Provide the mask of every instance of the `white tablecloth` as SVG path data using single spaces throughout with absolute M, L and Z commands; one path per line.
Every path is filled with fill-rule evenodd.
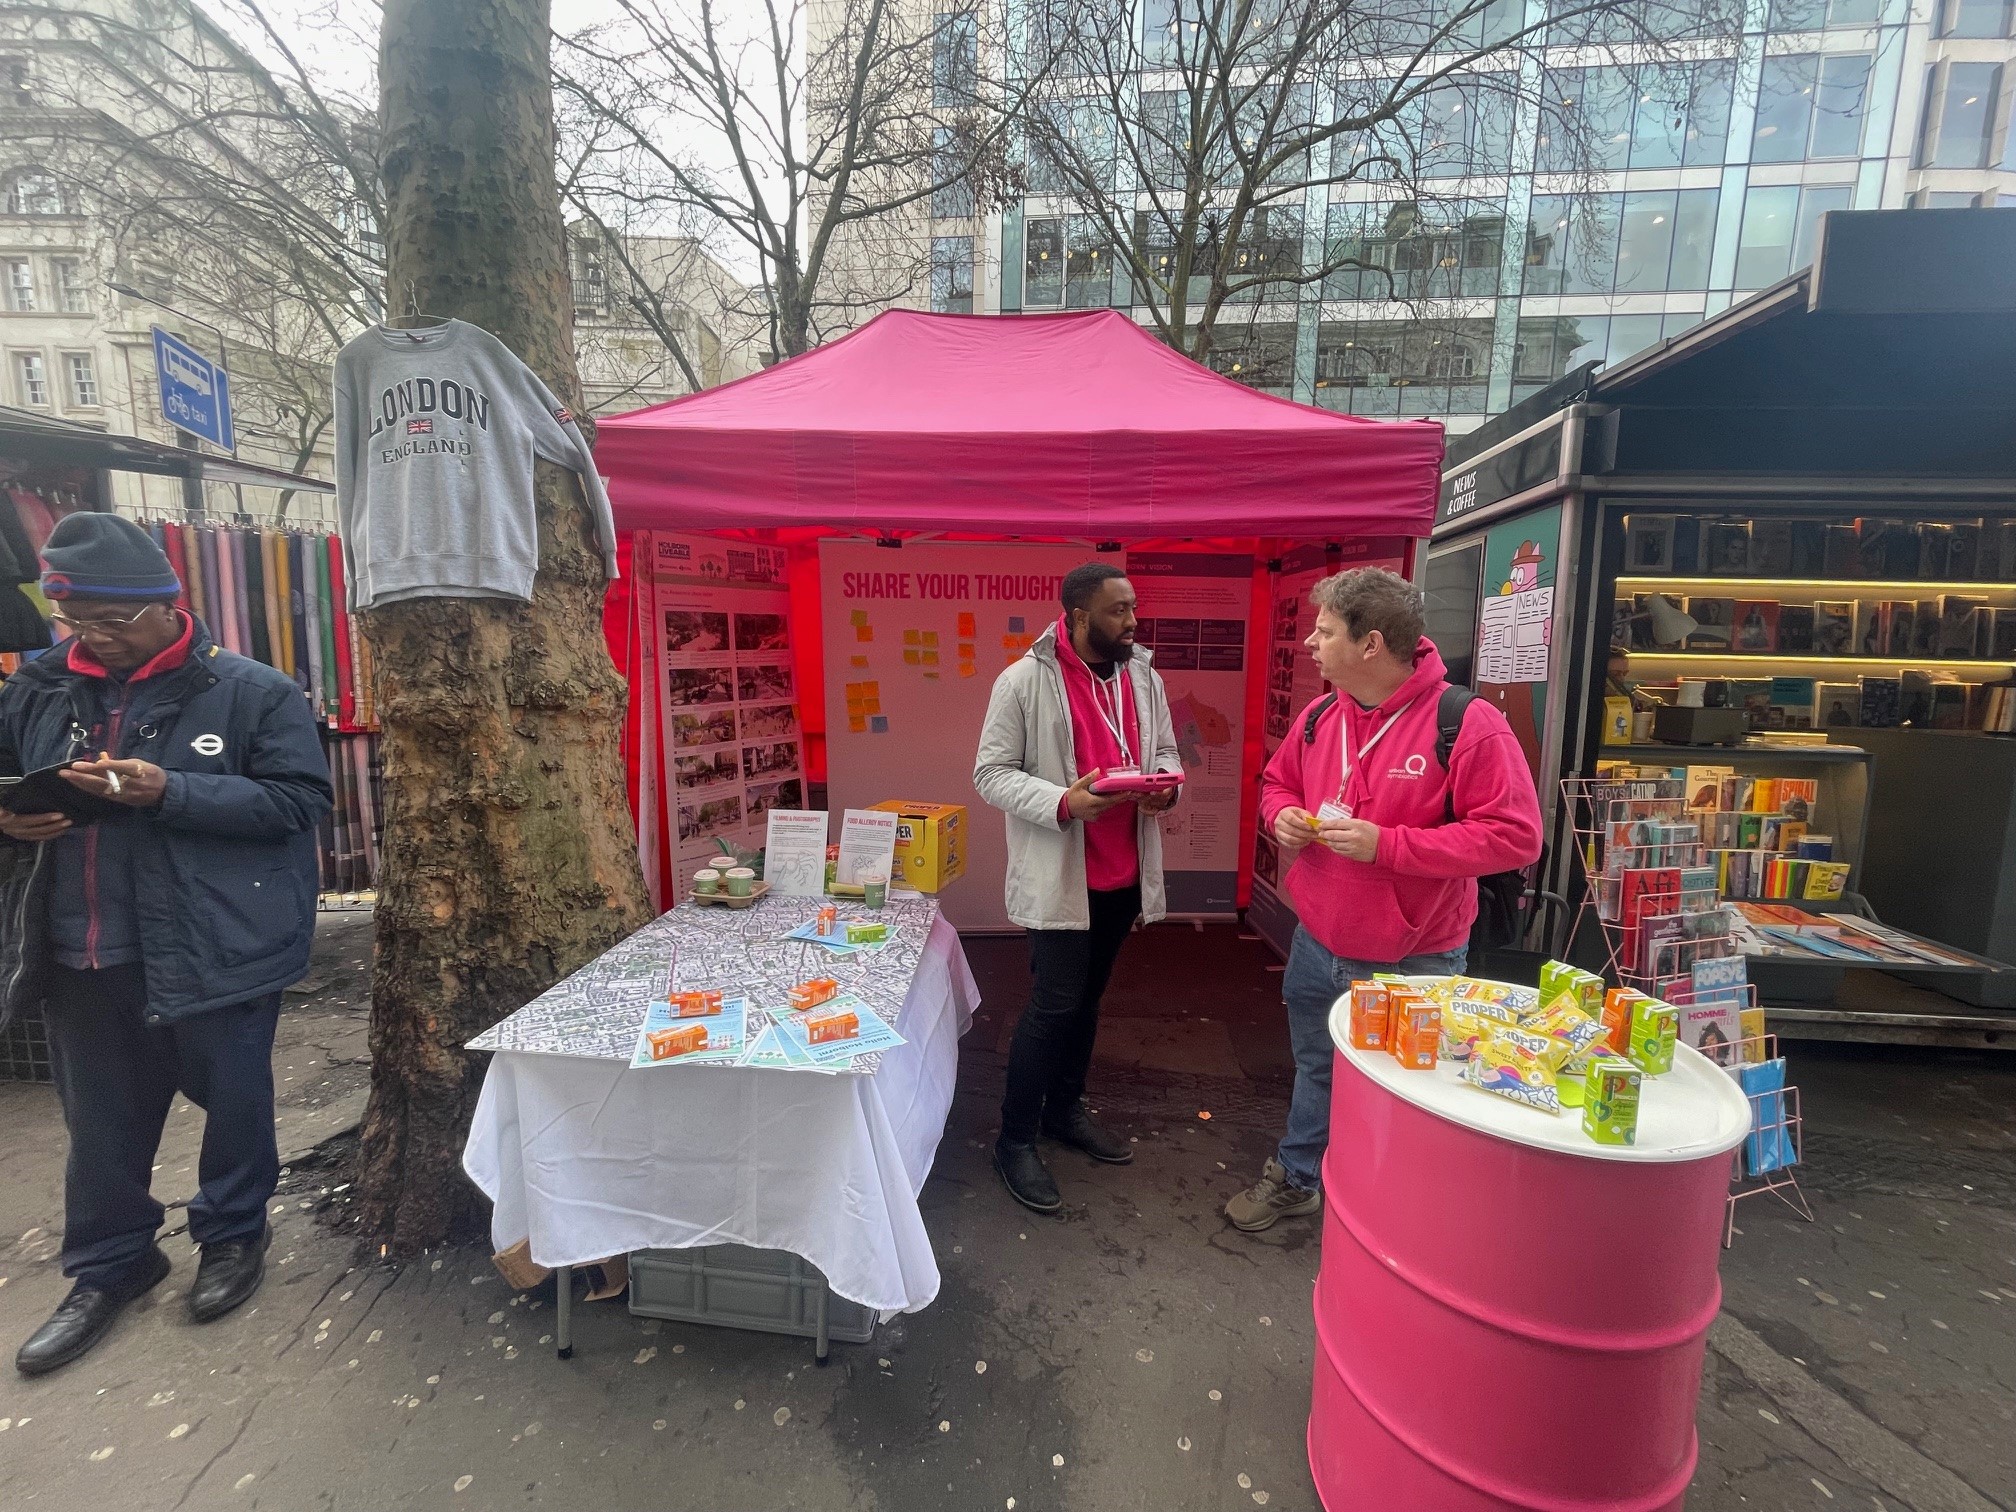
M 532 1260 L 548 1267 L 589 1262 L 632 1250 L 734 1243 L 794 1252 L 818 1266 L 838 1295 L 883 1311 L 918 1311 L 934 1301 L 941 1279 L 917 1203 L 944 1128 L 955 1085 L 957 1046 L 980 997 L 955 929 L 936 916 L 895 1026 L 909 1043 L 888 1052 L 875 1076 L 705 1067 L 633 1069 L 612 1060 L 500 1051 L 490 1065 L 463 1160 L 467 1173 L 494 1202 L 493 1239 L 499 1252 L 529 1237 Z

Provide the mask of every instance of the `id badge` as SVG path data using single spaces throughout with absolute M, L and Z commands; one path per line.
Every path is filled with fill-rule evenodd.
M 1351 806 L 1339 802 L 1333 799 L 1325 802 L 1317 811 L 1318 821 L 1347 820 L 1355 817 Z

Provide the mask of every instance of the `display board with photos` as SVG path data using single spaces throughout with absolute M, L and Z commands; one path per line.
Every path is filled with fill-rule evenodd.
M 784 550 L 749 542 L 658 532 L 647 535 L 650 547 L 665 805 L 675 863 L 673 904 L 684 900 L 692 872 L 726 845 L 751 851 L 763 848 L 769 811 L 804 809 L 808 799 L 791 643 Z
M 1610 642 L 1632 652 L 1635 676 L 1652 684 L 1698 675 L 1705 683 L 1703 703 L 1744 708 L 1754 729 L 1904 726 L 2011 734 L 2016 725 L 2016 520 L 1979 517 L 1924 519 L 1880 515 L 1744 518 L 1634 511 L 1624 521 L 1623 565 L 1616 581 Z

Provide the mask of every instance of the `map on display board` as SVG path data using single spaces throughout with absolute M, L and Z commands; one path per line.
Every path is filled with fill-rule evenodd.
M 1333 572 L 1368 566 L 1404 572 L 1405 542 L 1398 538 L 1372 538 L 1348 542 L 1335 552 L 1314 543 L 1285 552 L 1274 579 L 1265 700 L 1264 747 L 1269 759 L 1286 739 L 1299 739 L 1305 710 L 1328 691 L 1304 642 L 1314 629 L 1316 610 L 1309 596 L 1317 581 Z M 1254 832 L 1254 872 L 1247 925 L 1286 957 L 1298 920 L 1284 889 L 1286 869 L 1294 858 L 1282 854 L 1262 825 Z
M 1240 851 L 1247 643 L 1253 593 L 1253 557 L 1237 553 L 1131 552 L 1124 563 L 1139 598 L 1137 640 L 1154 652 L 1153 666 L 1163 679 L 1186 780 L 1178 803 L 1161 825 L 1169 915 L 1188 918 L 1230 918 L 1236 914 Z
M 962 930 L 1011 930 L 1004 904 L 1006 842 L 1003 816 L 979 801 L 970 780 L 979 736 L 995 678 L 1060 616 L 1059 590 L 1063 574 L 1095 555 L 1083 546 L 977 542 L 909 542 L 895 551 L 865 540 L 826 540 L 820 542 L 821 599 L 826 666 L 828 804 L 835 813 L 893 800 L 964 804 L 969 812 L 966 872 L 941 898 L 947 919 Z
M 674 860 L 672 904 L 686 899 L 692 872 L 720 851 L 716 839 L 751 850 L 763 848 L 771 809 L 803 810 L 807 799 L 802 737 L 790 644 L 785 552 L 779 548 L 732 540 L 658 532 L 649 535 L 665 793 Z

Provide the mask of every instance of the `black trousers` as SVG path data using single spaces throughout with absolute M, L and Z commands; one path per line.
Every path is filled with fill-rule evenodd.
M 1003 1106 L 1001 1139 L 1009 1143 L 1033 1143 L 1047 1108 L 1051 1118 L 1063 1118 L 1083 1095 L 1096 1033 L 1100 1002 L 1117 957 L 1141 910 L 1141 889 L 1136 885 L 1121 890 L 1089 893 L 1090 923 L 1086 930 L 1031 930 L 1028 934 L 1033 982 L 1031 999 L 1016 1028 L 1011 1047 Z
M 149 1251 L 165 1212 L 151 1194 L 152 1167 L 173 1098 L 179 1089 L 206 1113 L 199 1165 L 199 1191 L 188 1207 L 189 1234 L 199 1244 L 255 1237 L 262 1229 L 279 1174 L 271 1055 L 281 1002 L 280 993 L 216 1009 L 164 1026 L 146 1025 L 143 968 L 137 964 L 87 971 L 52 968 L 45 1012 L 54 1076 L 69 1135 L 62 1268 L 67 1278 L 113 1284 Z

